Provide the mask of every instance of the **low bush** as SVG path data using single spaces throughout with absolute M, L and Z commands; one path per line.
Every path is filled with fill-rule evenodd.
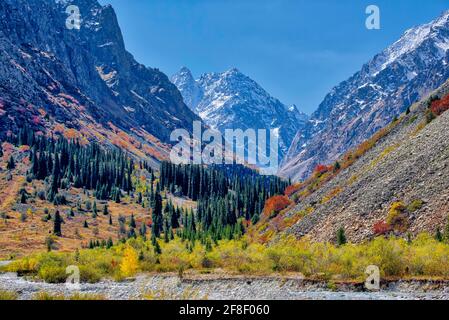
M 0 290 L 0 301 L 6 301 L 17 300 L 18 298 L 18 294 L 15 292 L 3 290 Z
M 81 266 L 79 267 L 80 275 L 80 281 L 83 283 L 96 283 L 100 281 L 102 277 L 102 275 L 99 269 L 96 269 L 89 265 L 87 266 Z
M 391 231 L 391 227 L 386 223 L 383 221 L 379 221 L 375 223 L 373 227 L 373 231 L 375 235 L 384 235 L 390 232 Z
M 56 294 L 43 291 L 42 291 L 33 295 L 32 299 L 34 300 L 45 301 L 61 300 L 65 300 L 65 299 L 64 295 L 60 294 Z
M 387 217 L 386 222 L 391 229 L 398 231 L 403 232 L 407 229 L 408 225 L 408 222 L 406 214 L 406 206 L 401 202 L 394 202 L 391 206 Z
M 52 265 L 44 265 L 39 269 L 38 274 L 39 278 L 43 280 L 48 283 L 64 283 L 66 280 L 68 276 L 66 273 L 66 269 L 64 267 Z
M 366 278 L 365 271 L 367 266 L 372 265 L 379 266 L 382 277 L 407 277 L 420 276 L 449 278 L 449 244 L 437 241 L 429 234 L 422 234 L 409 241 L 399 238 L 382 236 L 368 242 L 357 244 L 346 243 L 340 247 L 330 243 L 314 243 L 305 238 L 299 240 L 294 237 L 283 237 L 267 245 L 249 241 L 246 237 L 236 240 L 221 240 L 210 248 L 198 241 L 194 243 L 176 238 L 168 243 L 160 242 L 161 254 L 155 254 L 151 242 L 139 238 L 118 244 L 109 249 L 81 249 L 75 262 L 75 254 L 50 252 L 15 261 L 11 269 L 33 271 L 40 278 L 48 282 L 56 283 L 65 281 L 66 277 L 65 268 L 69 265 L 77 264 L 80 268 L 82 282 L 95 282 L 103 278 L 111 278 L 120 281 L 140 271 L 175 272 L 181 275 L 189 269 L 212 272 L 216 268 L 240 273 L 265 274 L 276 272 L 298 272 L 308 277 L 329 280 L 333 278 L 362 280 Z M 42 292 L 39 299 L 56 298 Z M 121 267 L 129 263 L 129 269 Z M 382 222 L 381 232 L 385 226 Z
M 430 108 L 431 112 L 437 116 L 438 116 L 447 111 L 448 109 L 449 111 L 449 95 L 447 95 L 441 99 L 434 99 L 430 104 Z
M 407 211 L 411 213 L 412 213 L 422 208 L 424 204 L 424 202 L 422 200 L 418 199 L 414 200 L 407 206 Z
M 69 300 L 82 300 L 91 301 L 102 300 L 106 300 L 108 299 L 104 296 L 99 294 L 86 294 L 76 293 L 69 297 Z

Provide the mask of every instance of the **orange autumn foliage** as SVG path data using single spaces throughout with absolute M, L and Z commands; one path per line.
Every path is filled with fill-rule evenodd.
M 27 145 L 23 145 L 19 147 L 19 151 L 22 153 L 28 152 L 30 149 L 31 148 Z
M 72 140 L 80 137 L 80 135 L 78 131 L 74 129 L 69 129 L 64 132 L 64 137 L 69 140 Z
M 285 209 L 292 203 L 288 198 L 288 197 L 282 195 L 278 195 L 270 198 L 266 200 L 265 205 L 263 212 L 265 214 L 271 215 L 273 212 L 276 213 L 276 214 Z
M 330 166 L 325 165 L 321 164 L 319 164 L 315 167 L 314 171 L 314 175 L 316 176 L 320 176 L 327 172 L 331 170 L 333 168 Z
M 430 108 L 433 113 L 438 116 L 445 112 L 445 111 L 449 110 L 449 95 L 446 95 L 444 98 L 436 100 L 432 102 Z
M 302 184 L 295 184 L 287 187 L 286 188 L 284 192 L 284 194 L 288 197 L 290 197 L 295 193 L 301 189 Z
M 62 134 L 66 131 L 65 130 L 64 126 L 60 124 L 56 124 L 54 127 L 53 132 L 56 134 Z
M 383 221 L 378 221 L 378 222 L 374 224 L 373 229 L 374 234 L 377 235 L 382 235 L 386 234 L 391 231 L 391 228 L 388 224 Z

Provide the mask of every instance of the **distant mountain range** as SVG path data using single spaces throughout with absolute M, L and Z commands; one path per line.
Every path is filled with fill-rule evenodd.
M 307 177 L 318 163 L 331 163 L 347 150 L 357 145 L 390 122 L 408 107 L 438 87 L 449 78 L 449 10 L 430 23 L 410 29 L 396 42 L 363 66 L 361 70 L 348 79 L 337 86 L 328 94 L 305 126 L 299 130 L 283 162 L 280 174 L 285 177 L 301 180 Z
M 196 81 L 189 69 L 183 67 L 179 72 L 172 76 L 171 80 L 179 89 L 186 103 L 194 112 L 200 116 L 207 125 L 222 132 L 226 129 L 273 129 L 278 132 L 279 140 L 279 152 L 281 158 L 285 155 L 297 131 L 309 120 L 307 115 L 299 111 L 295 105 L 287 106 L 272 96 L 253 80 L 235 68 L 222 73 L 208 73 L 201 75 Z

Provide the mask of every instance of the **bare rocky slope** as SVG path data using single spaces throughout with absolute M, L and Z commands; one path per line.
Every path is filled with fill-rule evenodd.
M 438 227 L 442 229 L 446 223 L 449 211 L 449 112 L 444 113 L 426 125 L 426 114 L 428 98 L 412 106 L 410 114 L 403 114 L 396 123 L 390 125 L 391 131 L 377 142 L 374 146 L 351 166 L 341 171 L 330 181 L 286 212 L 284 219 L 291 218 L 300 213 L 309 212 L 295 224 L 284 231 L 299 237 L 309 234 L 314 241 L 335 240 L 338 228 L 343 227 L 350 241 L 360 241 L 374 237 L 373 225 L 377 222 L 385 220 L 392 203 L 401 201 L 406 205 L 413 203 L 424 203 L 421 207 L 406 214 L 408 228 L 403 233 L 410 232 L 414 235 L 425 230 L 434 234 Z M 449 81 L 433 93 L 441 97 L 449 94 Z

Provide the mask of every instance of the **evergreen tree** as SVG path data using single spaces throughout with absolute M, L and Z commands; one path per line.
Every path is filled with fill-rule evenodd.
M 83 226 L 85 228 L 89 228 L 89 226 L 87 220 L 85 220 Z
M 333 170 L 334 172 L 338 172 L 341 168 L 341 166 L 339 162 L 337 160 L 334 165 Z
M 27 202 L 27 197 L 25 192 L 21 192 L 21 196 L 20 203 L 22 204 L 26 204 Z
M 140 227 L 139 232 L 140 236 L 143 236 L 141 237 L 146 238 L 147 228 L 145 223 L 143 221 Z
M 167 243 L 170 241 L 170 233 L 171 229 L 168 223 L 168 219 L 166 218 L 164 222 L 164 242 Z
M 137 202 L 138 204 L 142 204 L 143 198 L 142 199 L 142 194 L 140 191 L 138 194 L 138 198 Z
M 132 228 L 136 228 L 136 222 L 134 218 L 134 217 L 133 213 L 130 218 L 129 227 Z
M 63 221 L 58 210 L 55 212 L 54 223 L 53 234 L 59 237 L 63 236 L 62 235 L 61 225 Z
M 108 209 L 108 205 L 106 203 L 103 208 L 103 215 L 108 215 L 109 213 Z
M 7 163 L 7 167 L 6 165 L 7 170 L 13 170 L 15 167 L 15 162 L 13 156 L 11 155 Z
M 163 228 L 162 204 L 162 198 L 157 189 L 155 195 L 154 205 L 152 209 L 152 234 L 156 237 L 160 237 L 161 232 Z
M 340 227 L 337 232 L 337 245 L 340 246 L 341 246 L 347 243 L 347 241 L 344 228 L 342 227 Z
M 120 202 L 121 204 L 121 199 L 120 197 L 121 191 L 118 189 L 117 188 L 115 195 L 115 202 L 119 204 Z
M 92 218 L 96 219 L 98 215 L 98 213 L 97 204 L 95 200 L 93 204 L 92 214 Z
M 130 238 L 135 238 L 137 237 L 135 231 L 135 229 L 131 227 L 128 232 L 127 237 Z
M 113 247 L 113 242 L 112 238 L 109 237 L 106 245 L 106 248 L 109 249 L 112 247 Z
M 113 225 L 112 216 L 113 215 L 109 215 L 109 225 Z
M 407 244 L 410 245 L 412 244 L 413 240 L 413 238 L 411 232 L 407 232 Z
M 439 242 L 442 242 L 443 240 L 443 235 L 440 230 L 440 228 L 437 228 L 435 236 L 435 240 Z
M 449 218 L 448 216 L 446 225 L 445 227 L 443 237 L 444 235 L 444 241 L 448 243 L 449 243 Z
M 161 254 L 162 253 L 161 248 L 157 240 L 157 238 L 153 233 L 152 238 L 152 244 L 154 249 L 154 253 L 157 255 Z

